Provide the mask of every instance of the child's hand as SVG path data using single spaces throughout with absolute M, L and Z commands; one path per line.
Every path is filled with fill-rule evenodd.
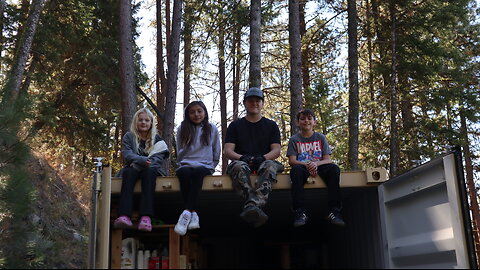
M 316 163 L 311 161 L 306 164 L 307 169 L 309 172 L 311 176 L 316 176 L 317 174 L 317 167 L 318 167 Z
M 145 165 L 147 168 L 150 167 L 151 163 L 151 160 L 147 159 L 145 163 Z

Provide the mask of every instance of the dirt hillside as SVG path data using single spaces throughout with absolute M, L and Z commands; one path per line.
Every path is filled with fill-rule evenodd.
M 67 179 L 58 174 L 55 169 L 50 166 L 46 160 L 34 153 L 28 165 L 28 169 L 31 174 L 33 183 L 36 188 L 36 199 L 33 212 L 29 217 L 29 221 L 33 226 L 37 226 L 45 238 L 53 243 L 52 247 L 45 256 L 45 263 L 48 268 L 69 268 L 71 269 L 86 268 L 87 264 L 88 244 L 88 218 L 89 210 L 88 201 L 85 201 L 86 195 L 86 191 L 79 190 L 72 179 Z

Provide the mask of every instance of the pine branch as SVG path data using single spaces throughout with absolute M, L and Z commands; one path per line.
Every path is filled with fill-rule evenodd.
M 145 99 L 147 102 L 153 109 L 162 120 L 164 120 L 164 115 L 153 102 L 140 87 L 137 86 L 136 89 Z

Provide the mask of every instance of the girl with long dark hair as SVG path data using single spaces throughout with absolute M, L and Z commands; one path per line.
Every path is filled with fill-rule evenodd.
M 210 123 L 206 107 L 202 101 L 193 101 L 185 108 L 184 115 L 184 119 L 177 131 L 177 161 L 178 167 L 176 174 L 180 182 L 180 187 L 185 206 L 185 209 L 180 216 L 174 230 L 180 235 L 185 235 L 188 230 L 196 229 L 200 228 L 199 217 L 196 211 L 196 203 L 203 184 L 203 178 L 208 175 L 212 175 L 219 162 L 221 149 L 219 134 L 216 126 Z

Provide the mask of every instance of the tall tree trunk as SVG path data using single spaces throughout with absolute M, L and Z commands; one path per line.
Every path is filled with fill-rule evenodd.
M 250 13 L 250 49 L 249 53 L 250 57 L 249 82 L 249 87 L 257 87 L 261 88 L 261 0 L 251 0 Z
M 21 0 L 18 19 L 19 23 L 16 33 L 16 36 L 12 39 L 16 40 L 20 40 L 21 39 L 24 32 L 25 32 L 25 28 L 27 23 L 28 16 L 30 8 L 30 0 Z
M 113 158 L 112 156 L 113 161 L 118 162 L 120 165 L 122 162 L 123 161 L 119 160 L 121 148 L 121 139 L 120 135 L 121 123 L 121 118 L 118 118 L 116 121 L 114 129 L 115 129 L 114 134 L 114 147 Z
M 170 53 L 170 49 L 171 33 L 171 3 L 170 1 L 172 0 L 165 0 L 166 2 L 165 12 L 166 24 L 166 42 L 167 58 Z
M 390 127 L 390 176 L 396 176 L 399 162 L 398 136 L 397 117 L 398 105 L 397 82 L 397 70 L 396 33 L 397 24 L 396 19 L 397 14 L 396 13 L 395 0 L 390 0 L 389 7 L 390 11 L 391 23 L 391 42 L 392 58 L 391 69 L 390 102 L 390 118 L 391 122 Z
M 367 40 L 368 62 L 368 86 L 371 104 L 375 101 L 375 89 L 374 81 L 373 58 L 373 48 L 372 41 L 373 37 L 372 22 L 372 7 L 369 0 L 366 0 L 366 34 Z M 375 133 L 377 128 L 376 122 L 374 117 L 375 113 L 376 115 L 374 106 L 371 106 L 371 118 L 370 123 L 372 131 Z
M 371 0 L 372 6 L 372 22 L 373 28 L 372 35 L 375 35 L 375 40 L 374 44 L 378 51 L 378 59 L 386 59 L 388 45 L 387 43 L 388 37 L 384 28 L 383 30 L 382 27 L 380 13 L 379 0 Z M 387 69 L 382 69 L 380 74 L 383 80 L 383 86 L 378 87 L 381 88 L 376 92 L 380 94 L 374 104 L 378 104 L 382 102 L 381 97 L 382 99 L 383 93 L 388 92 L 387 87 L 390 80 Z M 375 111 L 373 113 L 376 117 L 373 124 L 381 123 L 382 120 Z M 373 130 L 375 135 L 381 132 L 377 130 L 378 126 L 377 124 Z M 371 92 L 372 100 L 375 100 L 375 92 Z M 372 67 L 372 71 L 374 70 Z M 385 42 L 378 42 L 383 41 Z
M 190 78 L 192 70 L 191 57 L 192 59 L 192 47 L 193 15 L 192 13 L 194 12 L 191 5 L 192 5 L 190 1 L 186 2 L 184 17 L 185 17 L 184 28 L 184 99 L 183 103 L 185 108 L 190 101 Z
M 227 129 L 227 101 L 226 94 L 225 55 L 225 46 L 224 29 L 221 25 L 219 28 L 219 39 L 218 50 L 219 70 L 220 92 L 220 103 L 221 119 L 221 123 L 222 145 L 225 141 Z M 228 163 L 228 159 L 224 153 L 222 153 L 222 174 L 226 173 Z M 222 10 L 219 12 L 223 12 Z
M 136 110 L 137 104 L 135 85 L 135 73 L 134 69 L 132 25 L 132 8 L 130 0 L 120 0 L 120 40 L 119 44 L 120 48 L 120 62 L 119 60 L 120 68 L 120 79 L 122 95 L 122 134 L 124 134 L 128 131 L 134 114 Z
M 4 0 L 0 0 L 0 71 L 2 71 L 3 56 L 4 44 L 4 38 L 3 34 L 4 24 L 4 12 L 6 4 L 6 1 Z
M 301 109 L 302 105 L 302 71 L 301 48 L 299 17 L 299 4 L 298 0 L 289 0 L 289 33 L 290 55 L 290 85 L 291 105 L 290 109 L 291 127 L 291 135 L 298 133 L 298 125 L 294 124 L 296 121 L 296 116 Z
M 38 64 L 38 53 L 33 52 L 32 55 L 33 55 L 32 58 L 31 62 L 25 75 L 25 78 L 23 84 L 22 84 L 19 92 L 19 96 L 26 96 L 30 87 L 32 78 L 32 73 L 33 75 L 35 71 Z
M 308 91 L 308 90 L 310 86 L 310 78 L 309 71 L 310 65 L 309 61 L 310 49 L 309 44 L 302 44 L 301 63 L 302 61 L 302 77 L 303 91 Z M 306 33 L 305 10 L 305 8 L 306 2 L 309 0 L 301 0 L 303 1 L 299 1 L 299 16 L 300 32 L 301 40 L 304 40 L 304 37 Z
M 357 31 L 357 15 L 356 0 L 348 0 L 348 54 L 349 76 L 349 105 L 348 128 L 349 132 L 348 149 L 348 164 L 350 170 L 358 170 L 358 155 L 359 119 L 359 95 L 358 72 L 358 64 Z
M 2 206 L 10 212 L 2 218 L 2 234 L 3 242 L 11 244 L 2 247 L 2 265 L 6 268 L 27 269 L 30 260 L 24 258 L 36 258 L 28 251 L 32 244 L 29 236 L 37 236 L 37 232 L 27 225 L 25 220 L 31 213 L 34 199 L 32 195 L 34 190 L 31 179 L 26 169 L 27 160 L 30 156 L 29 147 L 19 137 L 19 129 L 25 117 L 24 111 L 26 106 L 19 94 L 24 72 L 31 49 L 34 36 L 45 1 L 37 0 L 31 4 L 25 24 L 19 32 L 20 36 L 17 40 L 15 53 L 11 69 L 7 76 L 5 84 L 0 94 L 3 94 L 0 106 L 0 115 L 14 115 L 14 117 L 0 117 L 0 154 L 2 174 L 2 190 L 7 192 L 2 192 Z M 38 244 L 36 240 L 33 244 Z
M 26 24 L 16 46 L 16 51 L 13 65 L 6 82 L 3 93 L 2 105 L 11 104 L 17 99 L 20 89 L 24 72 L 31 49 L 33 40 L 45 0 L 37 0 L 39 1 L 34 1 L 30 8 L 28 15 Z
M 415 118 L 413 110 L 413 104 L 411 92 L 404 88 L 408 86 L 408 79 L 404 72 L 399 72 L 398 84 L 399 88 L 401 120 L 402 122 L 403 132 L 408 139 L 410 147 L 409 151 L 404 151 L 406 158 L 408 162 L 404 162 L 403 165 L 409 167 L 412 161 L 416 160 L 420 160 L 420 152 L 418 139 L 417 132 L 415 125 Z
M 168 70 L 167 74 L 168 92 L 166 97 L 164 131 L 163 132 L 164 139 L 169 149 L 172 149 L 173 143 L 173 135 L 175 120 L 175 109 L 177 92 L 178 74 L 179 51 L 182 13 L 183 0 L 174 0 L 172 27 L 172 33 L 169 46 L 170 46 L 170 52 L 167 57 Z M 169 171 L 170 166 L 167 164 L 167 171 Z
M 470 201 L 470 211 L 472 212 L 473 220 L 473 227 L 474 237 L 476 248 L 476 252 L 477 260 L 480 260 L 480 210 L 477 198 L 476 190 L 474 180 L 474 172 L 471 153 L 469 140 L 468 135 L 468 128 L 464 110 L 463 107 L 460 111 L 461 129 L 461 136 L 463 140 L 463 150 L 465 161 L 466 175 L 466 179 Z
M 240 62 L 241 56 L 241 25 L 237 24 L 235 28 L 234 40 L 233 44 L 233 65 L 234 69 L 233 74 L 233 120 L 237 120 L 239 112 L 239 99 L 241 75 L 241 60 Z
M 165 101 L 167 90 L 167 82 L 165 74 L 164 61 L 163 47 L 162 16 L 162 7 L 161 0 L 157 0 L 156 7 L 156 14 L 157 26 L 156 30 L 157 34 L 157 44 L 156 57 L 157 61 L 156 66 L 156 95 L 157 107 L 163 115 L 165 108 Z M 164 119 L 158 116 L 158 124 L 157 129 L 162 136 L 163 134 L 163 125 Z

